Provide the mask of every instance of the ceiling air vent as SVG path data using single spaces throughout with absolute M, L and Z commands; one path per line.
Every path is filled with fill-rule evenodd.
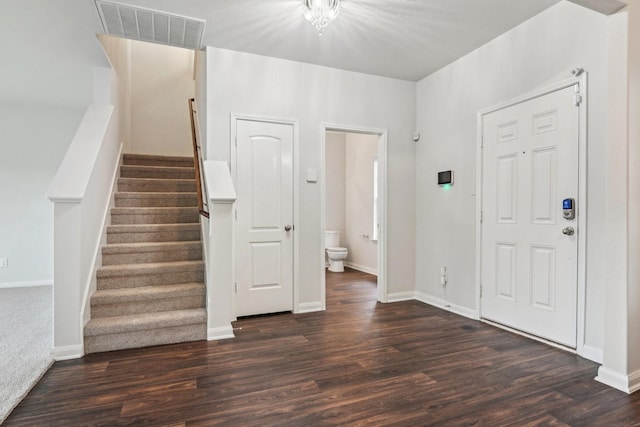
M 110 35 L 132 39 L 163 44 L 185 48 L 198 50 L 202 47 L 205 25 L 205 21 L 198 19 L 181 16 L 153 10 L 100 0 L 95 0 L 105 33 Z

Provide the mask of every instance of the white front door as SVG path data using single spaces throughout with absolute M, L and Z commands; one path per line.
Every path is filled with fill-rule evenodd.
M 293 125 L 238 119 L 236 123 L 236 188 L 237 192 L 236 251 L 236 276 L 237 282 L 236 315 L 241 316 L 288 311 L 293 309 Z
M 563 199 L 574 199 L 574 209 L 577 205 L 578 191 L 578 150 L 579 108 L 574 105 L 575 87 L 571 86 L 482 116 L 483 172 L 481 295 L 481 316 L 486 319 L 574 348 L 577 340 L 577 219 L 564 219 L 563 214 Z

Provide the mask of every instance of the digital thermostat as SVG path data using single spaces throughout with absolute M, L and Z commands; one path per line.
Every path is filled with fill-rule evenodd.
M 438 172 L 438 184 L 439 186 L 452 185 L 453 183 L 453 171 L 451 170 L 447 170 L 449 171 L 444 171 Z

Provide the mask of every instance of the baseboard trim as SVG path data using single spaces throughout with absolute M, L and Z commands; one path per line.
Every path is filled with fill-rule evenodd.
M 387 296 L 387 303 L 401 302 L 403 301 L 416 300 L 416 297 L 415 292 L 410 291 L 408 292 L 401 292 L 389 294 Z
M 314 302 L 310 303 L 302 303 L 298 304 L 297 310 L 295 310 L 295 313 L 301 314 L 303 313 L 307 313 L 324 311 L 325 309 L 321 302 Z
M 373 275 L 378 276 L 378 272 L 377 269 L 373 269 L 369 267 L 354 263 L 345 261 L 344 263 L 345 267 L 346 267 L 362 272 Z
M 421 292 L 416 292 L 416 299 L 421 302 L 453 313 L 474 320 L 478 320 L 478 316 L 475 310 L 465 307 L 454 304 L 440 298 L 435 297 Z
M 227 326 L 214 328 L 208 328 L 207 333 L 207 341 L 219 340 L 224 339 L 235 338 L 233 331 L 233 327 L 231 325 Z
M 51 281 L 40 281 L 20 282 L 16 282 L 0 283 L 0 289 L 17 288 L 25 288 L 43 286 L 52 286 L 54 281 L 50 280 Z
M 598 374 L 595 379 L 597 381 L 626 393 L 630 394 L 636 391 L 640 390 L 640 371 L 637 371 L 627 376 L 615 372 L 601 365 L 598 370 Z
M 74 345 L 57 347 L 53 347 L 51 351 L 51 355 L 55 361 L 61 361 L 81 358 L 84 354 L 83 344 L 77 344 L 79 345 Z
M 640 371 L 637 371 L 627 376 L 619 374 L 608 369 L 601 365 L 598 370 L 598 374 L 595 379 L 597 381 L 614 388 L 626 393 L 631 394 L 639 390 L 640 390 Z
M 578 355 L 586 359 L 590 360 L 599 364 L 603 364 L 603 353 L 602 349 L 601 349 L 586 345 L 583 345 L 578 351 Z

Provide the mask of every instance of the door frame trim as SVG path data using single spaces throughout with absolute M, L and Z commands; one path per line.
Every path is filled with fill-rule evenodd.
M 482 146 L 483 124 L 483 118 L 485 115 L 579 84 L 582 98 L 579 110 L 578 139 L 578 231 L 577 242 L 578 248 L 577 267 L 576 342 L 576 351 L 578 355 L 597 362 L 601 362 L 601 352 L 586 345 L 585 340 L 586 305 L 586 255 L 587 229 L 587 182 L 588 102 L 588 95 L 587 72 L 583 72 L 581 75 L 566 79 L 487 108 L 477 111 L 476 152 L 476 246 L 476 269 L 475 273 L 476 291 L 476 311 L 478 320 L 482 319 L 481 303 L 482 233 L 481 215 L 483 200 L 482 188 L 483 184 L 483 151 Z
M 326 143 L 326 132 L 330 131 L 374 135 L 378 135 L 378 145 L 377 149 L 378 161 L 378 192 L 379 222 L 380 226 L 378 242 L 377 257 L 378 278 L 377 283 L 377 301 L 384 303 L 388 302 L 387 271 L 387 194 L 388 172 L 388 156 L 387 152 L 388 138 L 388 129 L 357 126 L 323 122 L 320 130 L 321 170 L 320 189 L 321 195 L 320 210 L 321 214 L 320 223 L 320 259 L 321 301 L 322 309 L 326 311 L 326 292 L 325 261 L 324 232 L 326 225 L 326 179 L 325 175 L 326 161 L 325 155 Z
M 299 224 L 299 123 L 298 119 L 256 115 L 235 113 L 230 113 L 230 137 L 229 144 L 230 162 L 229 167 L 234 184 L 237 188 L 237 147 L 235 143 L 237 136 L 237 122 L 241 120 L 276 124 L 291 125 L 293 129 L 293 191 L 292 198 L 294 227 Z M 294 314 L 299 312 L 299 246 L 300 242 L 295 231 L 293 237 L 293 285 L 292 306 Z M 236 233 L 235 231 L 236 223 L 234 218 L 234 244 L 232 258 L 233 280 L 233 284 L 237 283 Z M 236 292 L 232 290 L 231 307 L 232 318 L 237 321 L 236 308 Z M 236 207 L 234 204 L 234 216 Z

